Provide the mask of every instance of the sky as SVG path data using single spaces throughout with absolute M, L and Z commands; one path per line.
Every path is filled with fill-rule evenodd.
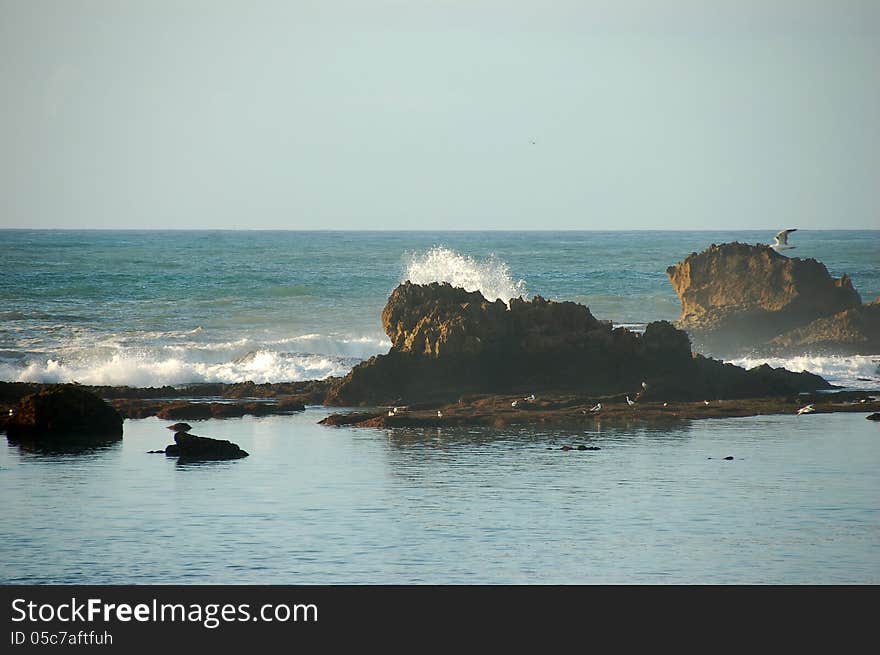
M 663 0 L 241 0 L 0 0 L 0 228 L 445 229 L 880 229 L 880 3 L 875 0 Z

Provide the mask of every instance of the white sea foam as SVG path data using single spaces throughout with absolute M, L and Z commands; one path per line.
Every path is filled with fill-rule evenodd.
M 402 281 L 408 280 L 417 284 L 425 284 L 433 282 L 447 282 L 454 286 L 463 288 L 468 291 L 480 291 L 487 299 L 493 301 L 499 299 L 509 304 L 509 299 L 528 296 L 524 280 L 514 280 L 507 264 L 491 254 L 485 261 L 461 254 L 442 246 L 435 246 L 426 252 L 412 254 L 408 260 Z
M 0 379 L 27 382 L 55 383 L 76 381 L 82 384 L 103 385 L 157 386 L 182 384 L 192 382 L 241 382 L 249 380 L 259 383 L 294 381 L 345 375 L 357 363 L 371 356 L 387 351 L 390 346 L 389 340 L 376 336 L 338 337 L 316 333 L 259 342 L 248 337 L 220 342 L 188 342 L 167 344 L 151 339 L 128 338 L 123 341 L 113 338 L 88 346 L 82 343 L 43 355 L 32 353 L 25 358 L 0 359 Z
M 747 368 L 752 368 L 766 363 L 775 368 L 782 367 L 795 372 L 807 371 L 821 376 L 833 384 L 853 389 L 870 390 L 880 390 L 880 355 L 842 356 L 806 355 L 784 358 L 742 358 L 730 360 L 733 364 Z

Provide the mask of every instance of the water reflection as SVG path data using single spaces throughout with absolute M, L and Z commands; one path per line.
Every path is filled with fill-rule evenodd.
M 693 429 L 693 421 L 686 419 L 666 419 L 647 423 L 638 421 L 591 421 L 587 423 L 575 423 L 543 427 L 539 425 L 514 425 L 501 428 L 479 426 L 467 427 L 396 428 L 379 430 L 387 439 L 389 445 L 402 450 L 418 447 L 430 450 L 449 450 L 479 446 L 503 444 L 518 447 L 577 445 L 582 443 L 586 445 L 595 445 L 595 440 L 604 440 L 612 442 L 625 442 L 637 438 L 665 439 L 670 438 L 677 441 L 689 435 Z
M 194 459 L 178 458 L 176 464 L 177 470 L 192 470 L 212 468 L 227 468 L 239 460 L 235 459 L 212 460 L 206 459 Z
M 90 437 L 86 436 L 57 438 L 25 437 L 7 437 L 8 444 L 17 448 L 23 453 L 35 455 L 56 456 L 60 455 L 69 456 L 87 455 L 118 450 L 121 446 L 121 437 L 111 439 Z

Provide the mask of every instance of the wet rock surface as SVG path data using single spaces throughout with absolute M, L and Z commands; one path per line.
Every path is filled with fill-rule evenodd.
M 51 385 L 21 398 L 15 406 L 8 410 L 4 426 L 9 439 L 28 438 L 53 439 L 81 439 L 110 440 L 122 438 L 123 417 L 111 406 L 93 393 L 75 384 L 60 385 Z
M 164 451 L 167 456 L 179 457 L 179 461 L 199 461 L 236 459 L 248 457 L 249 453 L 243 450 L 236 444 L 227 440 L 222 440 L 199 436 L 183 432 L 179 432 L 174 435 L 175 444 L 168 445 Z
M 706 400 L 702 401 L 656 401 L 640 400 L 631 405 L 626 402 L 626 395 L 608 396 L 590 396 L 563 393 L 538 395 L 534 401 L 526 401 L 520 396 L 498 395 L 477 395 L 460 402 L 412 407 L 378 408 L 367 411 L 331 414 L 319 422 L 326 426 L 347 426 L 373 428 L 432 428 L 474 426 L 502 428 L 512 425 L 536 424 L 573 427 L 603 425 L 620 425 L 701 419 L 787 414 L 798 420 L 806 421 L 819 414 L 839 412 L 862 412 L 880 411 L 880 400 L 865 392 L 842 391 L 829 393 L 795 394 L 780 397 Z M 799 416 L 797 409 L 812 403 L 816 411 Z M 599 401 L 603 408 L 598 411 L 591 411 Z

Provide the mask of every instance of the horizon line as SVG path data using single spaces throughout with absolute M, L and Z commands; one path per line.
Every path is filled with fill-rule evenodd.
M 699 229 L 677 228 L 640 228 L 620 229 L 598 228 L 522 228 L 518 229 L 500 228 L 445 228 L 441 229 L 369 228 L 326 228 L 322 229 L 306 228 L 239 228 L 221 227 L 217 228 L 195 227 L 191 228 L 169 227 L 115 227 L 111 228 L 97 227 L 0 227 L 0 232 L 17 231 L 59 232 L 70 231 L 115 232 L 302 232 L 325 233 L 360 232 L 369 233 L 447 233 L 464 232 L 535 233 L 558 232 L 681 232 L 696 233 L 719 232 L 774 232 L 775 228 L 705 228 Z M 880 232 L 880 228 L 844 227 L 823 228 L 794 228 L 802 232 L 836 232 L 857 231 Z

